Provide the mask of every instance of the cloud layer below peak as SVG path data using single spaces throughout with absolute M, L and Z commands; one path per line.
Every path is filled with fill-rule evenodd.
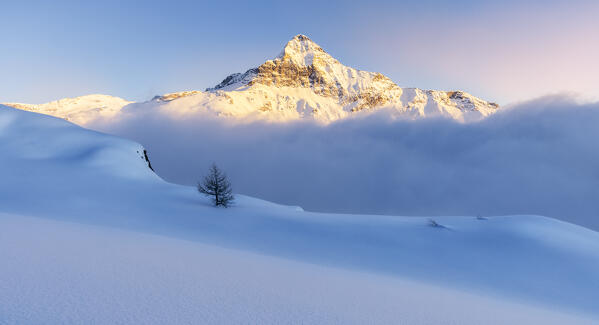
M 223 119 L 211 119 L 201 116 L 181 120 L 158 114 L 133 115 L 116 124 L 91 127 L 139 141 L 147 148 L 156 171 L 168 181 L 185 184 L 193 184 L 200 179 L 210 163 L 215 162 L 229 173 L 235 191 L 277 202 L 301 206 L 308 210 L 368 214 L 419 215 L 476 215 L 539 214 L 564 220 L 599 230 L 599 103 L 578 103 L 568 96 L 551 96 L 516 105 L 478 123 L 463 124 L 443 119 L 410 121 L 390 119 L 384 111 L 364 118 L 350 119 L 325 126 L 305 122 L 281 124 L 232 124 Z

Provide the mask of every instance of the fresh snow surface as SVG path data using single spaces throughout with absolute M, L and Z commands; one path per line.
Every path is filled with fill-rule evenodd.
M 17 324 L 58 323 L 256 323 L 505 324 L 591 324 L 599 322 L 599 232 L 540 216 L 472 217 L 433 217 L 440 227 L 432 227 L 429 218 L 324 214 L 305 212 L 300 208 L 279 205 L 238 194 L 236 205 L 228 209 L 213 208 L 194 188 L 165 183 L 148 168 L 140 144 L 80 128 L 60 119 L 0 106 L 0 261 L 0 323 Z
M 593 320 L 498 299 L 388 276 L 346 270 L 270 257 L 249 252 L 227 249 L 178 239 L 107 228 L 18 216 L 0 215 L 0 253 L 4 265 L 0 270 L 0 324 L 296 324 L 546 324 L 594 324 Z

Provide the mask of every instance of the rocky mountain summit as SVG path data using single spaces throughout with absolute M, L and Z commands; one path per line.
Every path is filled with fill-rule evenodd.
M 351 107 L 354 111 L 366 108 L 371 108 L 385 104 L 395 95 L 401 95 L 401 89 L 388 78 L 379 73 L 374 73 L 358 70 L 344 66 L 307 37 L 303 35 L 298 35 L 288 42 L 283 51 L 274 60 L 270 60 L 261 65 L 242 74 L 234 74 L 228 77 L 216 87 L 207 89 L 207 91 L 222 89 L 233 90 L 241 86 L 250 86 L 257 84 L 274 87 L 310 88 L 318 95 L 339 100 L 340 104 L 344 105 L 359 102 L 356 107 Z

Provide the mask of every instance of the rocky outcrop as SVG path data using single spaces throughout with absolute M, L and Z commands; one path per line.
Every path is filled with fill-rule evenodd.
M 202 92 L 200 91 L 182 91 L 184 92 L 171 93 L 160 96 L 156 96 L 151 99 L 154 101 L 159 101 L 166 102 L 174 100 L 180 98 L 194 95 Z

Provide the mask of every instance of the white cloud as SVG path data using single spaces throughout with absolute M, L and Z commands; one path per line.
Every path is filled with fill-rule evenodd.
M 225 169 L 231 177 L 235 191 L 277 202 L 303 206 L 306 210 L 403 215 L 470 215 L 541 214 L 599 229 L 599 127 L 599 103 L 581 104 L 568 97 L 552 96 L 517 105 L 480 123 L 462 124 L 447 120 L 390 121 L 384 112 L 361 119 L 346 120 L 323 127 L 305 122 L 279 125 L 259 123 L 240 125 L 202 117 L 176 121 L 162 115 L 133 117 L 103 130 L 139 141 L 147 148 L 153 165 L 159 174 L 169 181 L 193 185 L 213 161 Z

